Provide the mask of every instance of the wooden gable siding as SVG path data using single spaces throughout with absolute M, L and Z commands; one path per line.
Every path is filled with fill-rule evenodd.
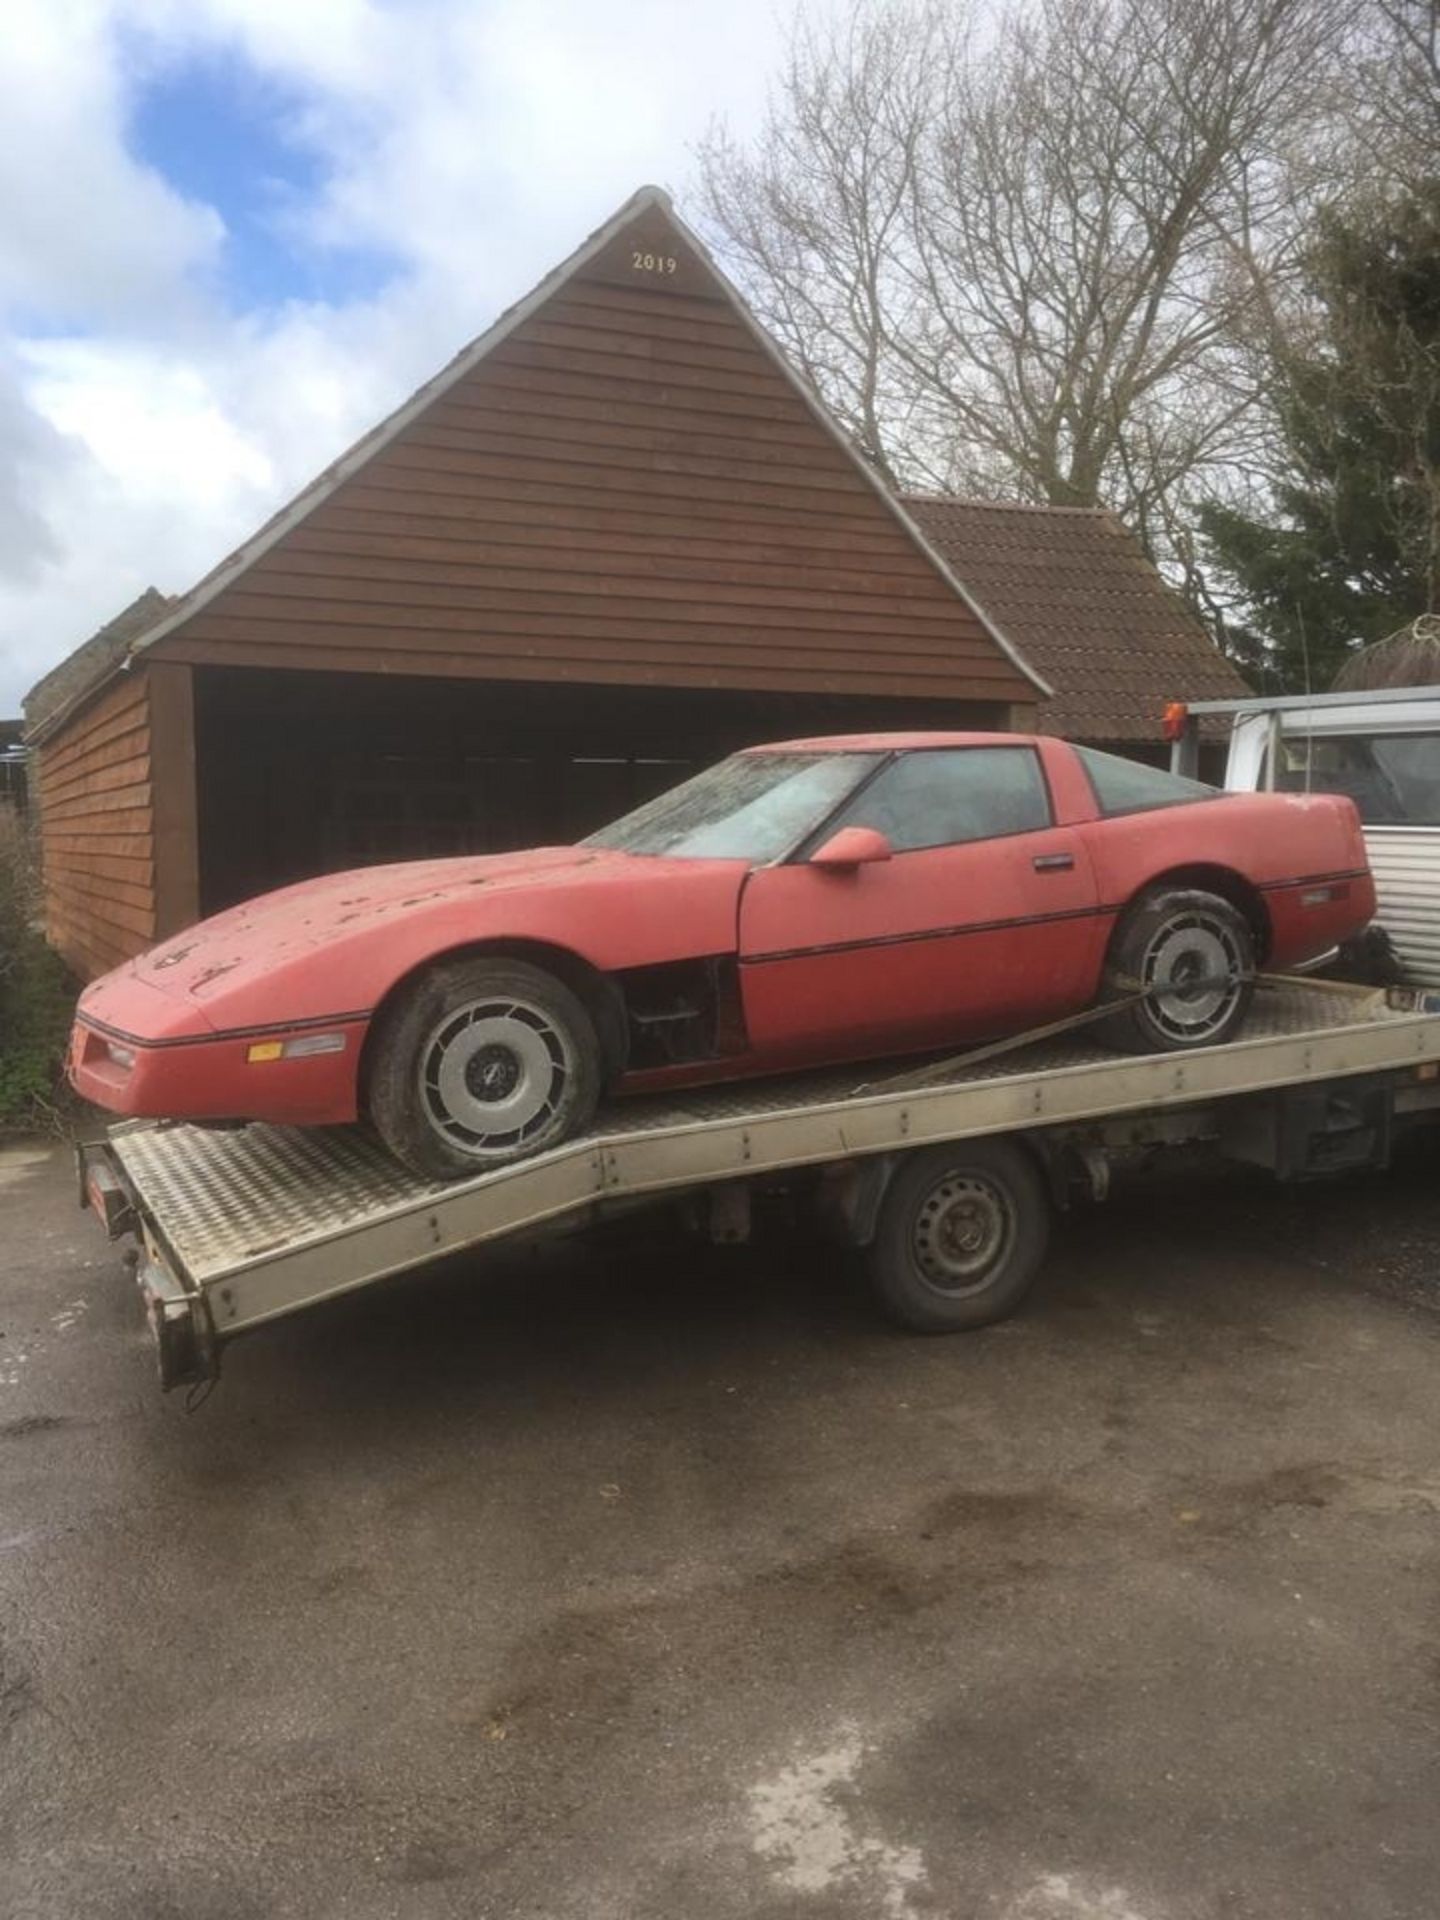
M 76 973 L 88 978 L 117 964 L 154 941 L 156 925 L 155 848 L 148 677 L 139 673 L 121 680 L 41 748 L 38 757 L 38 788 L 42 819 L 44 906 L 48 938 Z
M 713 272 L 659 207 L 649 207 L 568 278 L 473 367 L 155 649 L 158 658 L 204 663 L 498 678 L 1028 702 L 1035 691 L 811 411 L 789 377 L 755 338 Z
M 41 814 L 44 905 L 47 938 L 77 974 L 88 979 L 124 961 L 198 917 L 192 691 L 189 668 L 159 662 L 134 671 L 89 704 L 39 749 L 37 775 Z

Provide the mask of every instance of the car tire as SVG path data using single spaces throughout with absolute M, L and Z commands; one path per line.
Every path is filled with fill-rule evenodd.
M 894 1175 L 883 1200 L 867 1257 L 872 1292 L 888 1317 L 908 1331 L 936 1334 L 973 1330 L 996 1322 L 1015 1312 L 1031 1288 L 1049 1243 L 1050 1201 L 1044 1180 L 1032 1156 L 1022 1147 L 1006 1140 L 977 1140 L 912 1152 Z
M 1103 991 L 1106 1000 L 1130 997 L 1132 1002 L 1097 1024 L 1096 1035 L 1103 1043 L 1131 1053 L 1180 1052 L 1231 1040 L 1244 1022 L 1253 994 L 1256 959 L 1255 933 L 1245 916 L 1229 899 L 1196 889 L 1158 888 L 1141 895 L 1126 912 L 1116 931 L 1105 968 Z M 1171 991 L 1162 991 L 1166 981 L 1174 983 Z M 1146 998 L 1132 998 L 1144 989 Z
M 485 1172 L 556 1146 L 589 1123 L 598 1103 L 603 1081 L 602 1054 L 594 1022 L 582 1000 L 566 983 L 539 966 L 506 957 L 478 956 L 439 964 L 426 971 L 382 1013 L 370 1039 L 365 1103 L 368 1117 L 388 1149 L 408 1168 L 427 1179 L 449 1180 Z

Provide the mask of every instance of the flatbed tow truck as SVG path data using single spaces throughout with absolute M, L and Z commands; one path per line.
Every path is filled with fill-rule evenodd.
M 890 1063 L 612 1102 L 587 1133 L 545 1154 L 455 1184 L 430 1184 L 404 1171 L 364 1129 L 212 1128 L 130 1121 L 78 1149 L 80 1193 L 113 1238 L 134 1237 L 134 1264 L 166 1388 L 213 1381 L 229 1343 L 256 1326 L 457 1253 L 595 1222 L 632 1208 L 684 1198 L 689 1216 L 721 1241 L 747 1238 L 752 1195 L 783 1187 L 797 1194 L 831 1235 L 866 1251 L 873 1288 L 892 1317 L 920 1331 L 955 1331 L 999 1320 L 1020 1303 L 1043 1259 L 1052 1214 L 1078 1198 L 1104 1198 L 1112 1163 L 1162 1146 L 1204 1142 L 1291 1180 L 1387 1164 L 1396 1130 L 1440 1110 L 1440 993 L 1364 988 L 1309 978 L 1261 977 L 1242 1039 L 1181 1054 L 1118 1056 L 1087 1037 L 1087 1015 L 942 1061 Z

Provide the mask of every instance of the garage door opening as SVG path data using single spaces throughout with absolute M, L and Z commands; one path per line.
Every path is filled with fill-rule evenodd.
M 200 906 L 207 915 L 253 895 L 316 874 L 393 861 L 570 843 L 705 765 L 746 744 L 801 735 L 911 727 L 1004 727 L 1008 709 L 997 705 L 701 689 L 614 687 L 201 667 L 194 676 Z

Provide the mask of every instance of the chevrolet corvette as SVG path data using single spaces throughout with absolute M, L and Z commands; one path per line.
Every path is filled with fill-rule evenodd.
M 1102 1039 L 1129 1051 L 1186 1050 L 1229 1040 L 1243 1023 L 1257 967 L 1289 968 L 1320 957 L 1367 924 L 1376 902 L 1355 806 L 1338 795 L 1231 794 L 1049 737 L 958 733 L 860 736 L 790 742 L 741 752 L 571 847 L 400 864 L 310 879 L 220 913 L 91 984 L 79 1003 L 68 1071 L 83 1097 L 123 1116 L 313 1125 L 368 1120 L 401 1162 L 432 1180 L 469 1175 L 554 1146 L 588 1124 L 602 1096 L 908 1053 L 999 1037 L 1103 1003 Z

